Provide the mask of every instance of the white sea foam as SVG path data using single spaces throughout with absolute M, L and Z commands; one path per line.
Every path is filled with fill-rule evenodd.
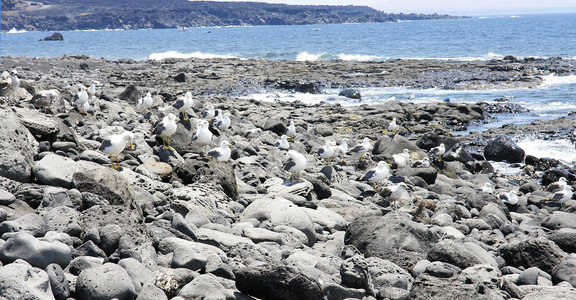
M 25 33 L 28 31 L 24 30 L 19 30 L 15 28 L 10 29 L 7 33 Z
M 559 85 L 572 84 L 576 84 L 576 75 L 559 76 L 555 74 L 549 74 L 551 75 L 543 76 L 543 81 L 541 85 L 541 87 L 547 87 Z
M 560 160 L 569 163 L 576 161 L 576 149 L 574 144 L 569 139 L 547 140 L 528 138 L 517 142 L 516 144 L 524 150 L 527 155 L 531 155 L 540 158 L 551 158 Z
M 348 61 L 367 61 L 382 60 L 387 59 L 389 58 L 379 57 L 380 56 L 367 55 L 347 54 L 342 53 L 337 55 L 338 59 Z
M 312 54 L 306 51 L 299 53 L 296 58 L 296 61 L 316 61 L 320 60 L 321 57 L 327 54 L 328 53 L 320 54 Z
M 187 53 L 183 53 L 175 51 L 166 51 L 168 52 L 154 53 L 150 54 L 148 59 L 155 60 L 159 60 L 169 58 L 185 58 L 183 59 L 194 58 L 206 59 L 215 58 L 236 58 L 235 56 L 227 55 L 220 55 L 216 54 L 199 52 Z

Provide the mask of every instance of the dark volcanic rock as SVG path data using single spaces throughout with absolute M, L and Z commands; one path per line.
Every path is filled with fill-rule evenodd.
M 249 267 L 242 269 L 235 273 L 236 277 L 236 286 L 242 293 L 263 299 L 278 299 L 286 300 L 307 299 L 311 300 L 318 299 L 323 299 L 322 291 L 319 283 L 314 279 L 306 275 L 295 267 L 279 265 L 264 265 L 256 267 Z
M 339 94 L 339 96 L 342 96 L 353 99 L 361 100 L 361 94 L 359 90 L 353 89 L 344 89 L 346 90 L 342 90 Z
M 49 36 L 44 38 L 43 40 L 46 41 L 62 41 L 63 39 L 63 35 L 60 33 L 56 32 Z
M 233 168 L 230 164 L 211 158 L 202 158 L 198 159 L 187 159 L 186 161 L 175 166 L 174 171 L 185 184 L 192 184 L 198 182 L 209 182 L 213 181 L 218 183 L 222 188 L 224 192 L 229 197 L 235 200 L 238 198 L 239 193 Z
M 553 242 L 547 239 L 540 238 L 519 242 L 515 242 L 504 245 L 498 249 L 500 256 L 506 261 L 507 265 L 518 267 L 522 266 L 527 268 L 535 266 L 548 273 L 552 271 L 552 270 L 567 254 L 563 251 Z
M 506 161 L 512 163 L 522 162 L 524 158 L 525 151 L 522 149 L 511 140 L 504 136 L 500 136 L 488 142 L 484 150 L 484 155 L 488 160 L 501 161 Z

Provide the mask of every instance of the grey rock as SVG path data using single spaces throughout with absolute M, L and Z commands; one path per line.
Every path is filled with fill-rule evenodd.
M 214 159 L 188 159 L 181 163 L 178 164 L 174 167 L 174 171 L 183 182 L 185 184 L 215 182 L 220 185 L 226 195 L 234 200 L 238 199 L 239 194 L 234 171 L 230 164 Z
M 208 257 L 202 253 L 201 253 L 190 247 L 182 246 L 175 249 L 173 253 L 171 268 L 187 268 L 196 271 L 198 271 L 206 267 Z
M 345 89 L 339 92 L 339 96 L 341 96 L 353 99 L 361 100 L 361 94 L 359 90 L 353 89 Z
M 120 239 L 124 233 L 124 229 L 120 226 L 116 224 L 108 224 L 101 228 L 100 233 L 101 242 L 100 243 L 100 247 L 109 255 L 116 251 L 119 243 Z
M 208 274 L 204 274 L 195 278 L 189 283 L 184 286 L 177 295 L 185 299 L 220 299 L 225 300 L 227 294 L 226 289 L 219 281 L 215 276 Z
M 80 153 L 79 158 L 79 159 L 83 160 L 90 161 L 100 164 L 107 164 L 111 163 L 110 159 L 107 156 L 100 152 L 92 150 L 85 150 Z
M 570 228 L 561 228 L 548 236 L 548 240 L 549 239 L 553 241 L 563 250 L 569 253 L 576 253 L 576 229 Z
M 71 258 L 71 252 L 68 246 L 60 242 L 47 242 L 38 240 L 33 236 L 26 232 L 19 232 L 14 235 L 5 242 L 0 249 L 0 260 L 5 263 L 13 262 L 18 259 L 24 260 L 32 265 L 32 266 L 44 269 L 50 264 L 55 263 L 65 268 L 70 262 Z
M 484 149 L 484 155 L 488 160 L 501 161 L 506 161 L 511 163 L 515 163 L 522 162 L 524 159 L 525 152 L 515 143 L 511 140 L 505 136 L 501 136 L 489 141 L 486 145 Z
M 16 114 L 9 109 L 2 109 L 0 112 L 0 118 L 2 121 L 2 126 L 0 126 L 0 143 L 2 150 L 0 154 L 0 176 L 21 182 L 27 182 L 31 181 L 32 167 L 34 163 L 34 157 L 38 152 L 39 145 L 33 136 L 29 131 L 19 120 Z
M 450 240 L 442 240 L 432 247 L 428 253 L 428 260 L 433 261 L 443 261 L 457 266 L 463 269 L 479 264 L 487 264 L 496 267 L 498 266 L 493 256 L 488 252 L 476 244 L 471 242 L 458 242 Z
M 266 120 L 266 121 L 262 127 L 263 130 L 268 130 L 273 132 L 277 134 L 277 135 L 281 135 L 285 133 L 287 128 L 285 123 L 287 122 L 281 120 L 278 118 L 271 117 Z
M 177 230 L 191 238 L 193 240 L 198 240 L 198 238 L 194 231 L 181 214 L 177 213 L 173 213 L 171 219 L 171 227 Z
M 520 273 L 516 282 L 517 285 L 537 285 L 538 283 L 538 279 L 539 275 L 542 271 L 538 268 L 536 267 L 532 267 L 525 270 Z
M 480 282 L 473 282 L 467 281 L 465 277 L 455 276 L 448 278 L 435 277 L 426 273 L 422 273 L 415 279 L 412 290 L 410 292 L 408 299 L 415 300 L 420 300 L 431 299 L 431 295 L 435 295 L 432 299 L 444 299 L 448 297 L 452 299 L 500 299 L 498 300 L 504 299 L 496 289 L 488 289 L 485 284 Z
M 16 219 L 0 223 L 0 235 L 9 232 L 20 232 L 24 231 L 28 232 L 37 237 L 42 236 L 47 232 L 47 225 L 43 218 L 37 214 L 32 213 L 28 213 L 19 217 Z
M 105 258 L 107 257 L 106 253 L 95 244 L 92 240 L 88 240 L 88 241 L 79 246 L 73 250 L 73 256 L 77 257 L 80 256 L 85 256 L 100 257 Z
M 35 162 L 32 169 L 34 175 L 42 184 L 67 188 L 74 188 L 73 175 L 77 172 L 83 172 L 86 170 L 83 166 L 71 159 L 55 154 L 50 153 L 42 158 L 41 160 Z
M 33 299 L 46 300 L 55 299 L 50 288 L 50 282 L 48 274 L 44 270 L 30 266 L 30 265 L 25 262 L 19 261 L 0 267 L 0 298 L 5 299 Z
M 60 206 L 74 207 L 72 202 L 69 197 L 68 190 L 61 188 L 53 187 L 49 187 L 44 190 L 44 195 L 41 203 L 40 204 L 40 208 L 46 208 L 51 207 L 49 208 Z
M 42 216 L 47 225 L 47 230 L 61 232 L 65 233 L 71 236 L 78 237 L 80 236 L 82 230 L 80 222 L 80 218 L 78 213 L 75 209 L 65 206 L 58 206 L 46 211 L 41 213 L 41 217 Z
M 175 269 L 159 267 L 155 267 L 153 271 L 157 278 L 156 286 L 162 290 L 165 294 L 165 295 L 171 299 L 176 296 L 181 289 L 187 284 L 191 282 L 195 278 L 201 275 L 200 274 L 191 270 L 183 268 Z
M 138 293 L 137 300 L 168 300 L 168 298 L 164 292 L 159 288 L 153 285 L 147 285 L 143 286 L 141 291 Z
M 462 270 L 461 276 L 467 279 L 465 280 L 468 282 L 476 283 L 497 291 L 500 287 L 501 281 L 501 274 L 500 270 L 496 267 L 490 265 L 482 264 L 477 264 L 479 265 L 472 266 Z
M 322 291 L 325 296 L 329 299 L 339 300 L 350 299 L 365 299 L 363 298 L 366 294 L 366 291 L 363 289 L 353 288 L 337 284 L 331 283 L 324 283 L 322 286 Z
M 331 136 L 333 135 L 333 131 L 332 128 L 324 124 L 317 124 L 314 128 L 315 133 L 323 137 Z
M 16 201 L 16 197 L 11 193 L 3 189 L 0 189 L 0 205 L 7 206 L 15 202 Z
M 426 266 L 424 272 L 431 275 L 435 277 L 449 278 L 462 272 L 462 269 L 452 264 L 443 262 L 435 261 Z
M 298 269 L 294 267 L 275 264 L 270 264 L 253 267 L 248 267 L 241 269 L 236 272 L 236 287 L 243 293 L 257 298 L 270 299 L 309 299 L 311 300 L 323 298 L 321 288 L 319 284 L 315 279 L 308 276 Z
M 83 256 L 79 256 L 79 257 L 74 258 L 74 260 L 70 263 L 69 270 L 71 274 L 78 275 L 84 270 L 92 268 L 101 266 L 104 262 L 104 258 L 100 257 Z
M 64 272 L 60 265 L 56 264 L 49 264 L 45 269 L 49 279 L 51 288 L 53 294 L 55 299 L 60 300 L 67 299 L 70 295 L 70 288 L 69 283 L 65 276 Z
M 133 209 L 141 214 L 138 207 L 135 202 L 135 195 L 133 189 L 125 178 L 116 171 L 110 168 L 99 168 L 83 172 L 74 173 L 73 178 L 74 184 L 80 192 L 89 192 L 100 196 L 107 200 L 111 205 L 122 205 Z
M 425 258 L 428 251 L 437 240 L 437 235 L 423 224 L 412 221 L 409 216 L 402 213 L 394 212 L 381 217 L 374 216 L 364 217 L 360 217 L 352 221 L 347 229 L 345 238 L 346 244 L 352 245 L 367 256 L 373 256 L 388 260 L 404 268 L 410 268 L 419 261 Z
M 550 229 L 555 230 L 563 228 L 567 228 L 576 229 L 576 214 L 567 212 L 559 211 L 555 211 L 544 220 L 541 225 L 546 228 Z
M 576 287 L 576 256 L 572 255 L 567 257 L 554 267 L 551 272 L 553 283 L 557 284 L 564 281 L 568 282 L 573 286 L 571 287 Z
M 80 299 L 111 299 L 116 298 L 120 300 L 127 299 L 133 300 L 136 296 L 136 291 L 131 279 L 126 270 L 118 265 L 110 263 L 105 263 L 104 265 L 84 270 L 79 275 L 76 282 L 76 293 Z
M 534 238 L 521 241 L 513 241 L 498 248 L 498 252 L 506 262 L 507 265 L 518 267 L 522 266 L 527 267 L 538 267 L 543 271 L 549 273 L 567 254 L 563 251 L 553 242 L 544 238 Z
M 143 289 L 147 286 L 154 286 L 156 282 L 156 275 L 150 270 L 140 262 L 133 258 L 127 258 L 121 259 L 118 263 L 118 265 L 125 269 L 131 279 L 136 291 L 139 295 Z

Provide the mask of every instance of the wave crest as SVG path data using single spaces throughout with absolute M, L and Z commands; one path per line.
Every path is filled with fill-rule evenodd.
M 149 55 L 149 59 L 154 60 L 160 60 L 168 58 L 180 58 L 184 59 L 195 58 L 205 59 L 218 58 L 236 58 L 236 56 L 228 55 L 222 55 L 210 53 L 198 52 L 188 53 L 184 53 L 176 51 L 166 51 L 168 52 L 153 53 Z

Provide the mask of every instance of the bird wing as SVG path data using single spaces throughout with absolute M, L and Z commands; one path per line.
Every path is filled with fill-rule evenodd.
M 162 122 L 161 122 L 157 124 L 153 131 L 153 134 L 161 134 L 166 128 L 164 123 Z
M 361 179 L 361 181 L 365 181 L 370 180 L 373 176 L 374 178 L 374 176 L 376 172 L 376 170 L 369 170 L 369 171 L 365 173 L 365 174 Z
M 112 146 L 112 144 L 111 139 L 107 138 L 103 140 L 102 143 L 98 149 L 98 150 L 102 151 L 106 148 L 108 148 Z
M 294 160 L 289 160 L 289 161 L 285 163 L 284 168 L 284 170 L 289 171 L 291 171 L 292 168 L 295 167 L 296 163 L 295 164 Z
M 320 148 L 317 152 L 317 154 L 321 156 L 322 155 L 325 153 L 325 149 L 324 148 Z
M 182 99 L 178 99 L 171 105 L 177 109 L 179 109 L 183 107 L 184 105 L 184 100 Z
M 209 156 L 217 158 L 222 155 L 221 154 L 219 150 L 218 152 L 218 149 L 212 149 L 214 150 L 210 150 L 207 154 Z
M 362 145 L 357 145 L 349 151 L 354 152 L 360 152 L 364 150 L 364 146 Z

